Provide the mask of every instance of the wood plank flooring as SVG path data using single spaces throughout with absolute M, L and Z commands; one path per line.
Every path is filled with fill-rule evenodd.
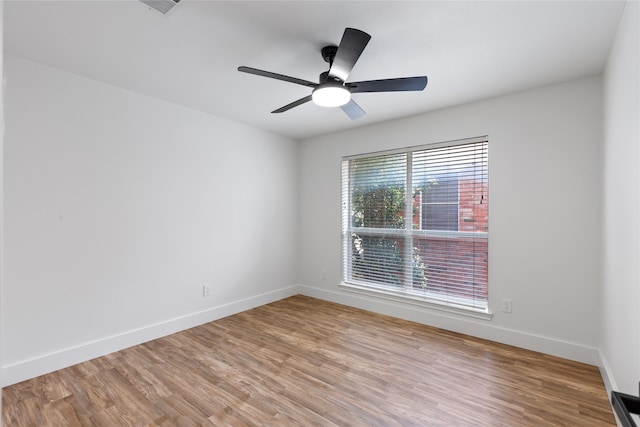
M 295 296 L 2 389 L 3 423 L 8 426 L 398 426 L 616 426 L 598 368 L 582 364 L 302 296 Z

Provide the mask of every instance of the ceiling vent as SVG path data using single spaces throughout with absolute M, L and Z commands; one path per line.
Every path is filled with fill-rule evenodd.
M 152 9 L 160 13 L 165 16 L 177 6 L 181 0 L 138 0 L 142 3 Z

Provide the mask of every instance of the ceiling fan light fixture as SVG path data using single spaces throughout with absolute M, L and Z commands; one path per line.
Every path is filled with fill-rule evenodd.
M 336 107 L 344 105 L 350 101 L 351 97 L 350 91 L 341 84 L 337 82 L 328 82 L 315 88 L 312 93 L 312 99 L 315 104 L 325 107 Z
M 312 93 L 271 112 L 273 114 L 282 113 L 311 101 L 320 106 L 329 107 L 340 107 L 345 114 L 353 120 L 363 117 L 366 113 L 351 97 L 351 93 L 414 91 L 422 91 L 427 85 L 427 76 L 406 77 L 354 82 L 346 83 L 350 73 L 371 38 L 369 34 L 353 28 L 346 28 L 338 47 L 332 45 L 323 47 L 321 51 L 322 57 L 330 66 L 329 70 L 321 73 L 317 83 L 302 79 L 245 66 L 238 67 L 238 71 L 279 80 L 304 86 L 308 88 L 313 88 Z

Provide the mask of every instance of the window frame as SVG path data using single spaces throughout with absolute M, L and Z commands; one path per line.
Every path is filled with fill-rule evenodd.
M 470 304 L 471 299 L 449 295 L 442 296 L 435 292 L 415 291 L 412 286 L 405 285 L 400 287 L 382 283 L 378 284 L 353 279 L 353 241 L 352 236 L 357 231 L 358 235 L 381 235 L 403 239 L 409 239 L 410 244 L 402 244 L 405 248 L 404 259 L 411 259 L 414 238 L 422 236 L 435 238 L 462 239 L 467 238 L 486 239 L 488 249 L 488 232 L 469 231 L 451 230 L 433 230 L 413 229 L 413 214 L 406 215 L 413 208 L 412 153 L 424 150 L 433 150 L 474 143 L 486 143 L 486 175 L 483 182 L 488 186 L 488 136 L 477 137 L 377 152 L 342 157 L 342 227 L 343 247 L 342 252 L 343 280 L 340 284 L 340 289 L 351 292 L 425 307 L 486 320 L 490 320 L 492 316 L 489 306 L 488 294 L 485 306 L 478 306 L 477 302 Z M 405 227 L 396 229 L 353 226 L 350 210 L 352 206 L 352 183 L 349 170 L 351 161 L 390 155 L 406 153 L 405 197 Z M 413 273 L 413 262 L 405 262 L 405 281 L 411 281 L 410 277 Z M 460 180 L 458 176 L 458 210 L 460 209 Z M 487 271 L 487 293 L 489 284 Z M 422 211 L 419 219 L 422 223 Z M 458 221 L 460 221 L 460 215 L 458 211 Z

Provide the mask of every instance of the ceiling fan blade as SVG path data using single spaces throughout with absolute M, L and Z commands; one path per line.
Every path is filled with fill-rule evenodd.
M 366 113 L 352 98 L 348 103 L 340 107 L 353 121 L 364 116 Z
M 238 67 L 238 71 L 256 75 L 275 79 L 292 83 L 298 84 L 309 87 L 314 87 L 319 84 L 301 79 L 271 72 L 244 66 Z
M 346 28 L 332 64 L 329 73 L 329 77 L 337 78 L 344 82 L 347 78 L 354 66 L 360 56 L 371 38 L 371 36 L 363 31 L 351 28 Z
M 427 77 L 425 76 L 416 77 L 398 78 L 377 80 L 356 82 L 347 83 L 346 85 L 352 93 L 375 92 L 411 91 L 423 91 L 427 84 Z
M 295 107 L 310 101 L 311 101 L 313 96 L 309 95 L 305 97 L 293 102 L 271 112 L 274 113 L 281 113 L 289 110 Z

